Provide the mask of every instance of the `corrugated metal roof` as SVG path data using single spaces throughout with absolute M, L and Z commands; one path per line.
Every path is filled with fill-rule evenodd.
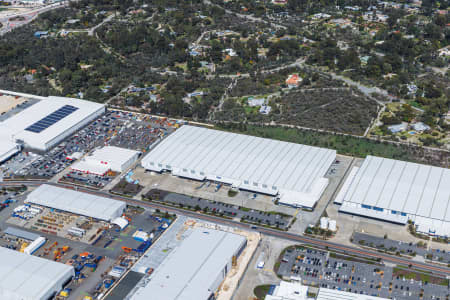
M 441 236 L 450 234 L 450 169 L 371 156 L 368 156 L 365 160 L 355 176 L 351 180 L 350 186 L 344 196 L 341 211 L 349 212 L 382 219 L 406 222 L 406 216 L 398 217 L 401 213 L 406 214 L 418 224 L 422 221 L 422 228 L 426 227 L 424 223 L 439 227 L 430 229 L 439 231 Z M 364 209 L 356 209 L 357 205 L 361 205 Z M 434 220 L 423 221 L 427 218 Z
M 371 156 L 368 156 L 354 178 L 348 191 L 344 197 L 344 201 L 393 210 L 410 214 L 450 221 L 450 214 L 447 214 L 447 208 L 450 201 L 450 170 L 443 168 Z
M 36 240 L 39 236 L 38 234 L 35 234 L 31 232 L 26 231 L 13 227 L 8 227 L 4 232 L 9 235 L 15 236 L 20 238 L 32 241 Z
M 62 283 L 74 275 L 74 271 L 73 267 L 60 263 L 29 255 L 5 248 L 0 247 L 0 298 L 5 299 L 45 299 L 49 297 L 51 293 L 61 287 Z
M 232 133 L 185 125 L 164 140 L 143 158 L 142 164 L 145 168 L 156 171 L 160 171 L 164 169 L 179 170 L 185 170 L 183 176 L 189 177 L 189 174 L 204 174 L 206 178 L 225 182 L 230 181 L 246 189 L 268 193 L 275 194 L 280 190 L 293 191 L 307 194 L 312 192 L 317 181 L 325 175 L 336 156 L 336 151 L 327 149 Z
M 126 203 L 108 198 L 85 193 L 49 185 L 41 185 L 29 194 L 26 201 L 32 203 L 61 210 L 102 220 L 110 221 L 117 217 L 121 216 L 126 207 Z
M 185 239 L 180 246 L 173 251 L 154 272 L 146 286 L 137 290 L 135 294 L 130 298 L 133 300 L 156 299 L 173 300 L 206 300 L 214 292 L 218 285 L 217 279 L 222 280 L 222 273 L 226 265 L 230 263 L 233 255 L 238 251 L 245 241 L 245 237 L 239 235 L 221 231 L 203 228 L 195 228 Z

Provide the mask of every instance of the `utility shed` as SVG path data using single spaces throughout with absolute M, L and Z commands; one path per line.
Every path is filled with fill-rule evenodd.
M 227 273 L 231 270 L 233 257 L 238 257 L 246 245 L 246 237 L 235 234 L 217 230 L 202 228 L 197 228 L 189 235 L 188 235 L 178 248 L 174 249 L 150 277 L 150 281 L 143 287 L 139 288 L 130 299 L 135 300 L 159 299 L 170 300 L 208 300 L 216 291 L 225 278 Z
M 167 137 L 143 158 L 142 165 L 146 169 L 158 172 L 166 170 L 177 176 L 198 180 L 208 180 L 226 183 L 241 189 L 272 195 L 278 195 L 281 203 L 297 207 L 313 208 L 328 184 L 328 179 L 324 177 L 336 157 L 336 151 L 327 149 L 238 134 L 185 125 Z
M 17 300 L 47 300 L 61 290 L 64 286 L 74 275 L 74 268 L 64 264 L 29 255 L 5 248 L 0 247 L 0 299 Z
M 25 202 L 31 203 L 73 213 L 106 221 L 111 221 L 116 218 L 121 216 L 126 208 L 126 203 L 124 202 L 72 190 L 53 186 L 51 185 L 41 185 L 29 194 Z
M 372 156 L 367 156 L 362 165 L 356 172 L 355 176 L 349 176 L 350 184 L 344 183 L 347 188 L 344 195 L 339 196 L 343 201 L 339 211 L 369 217 L 400 224 L 405 224 L 410 220 L 414 222 L 418 231 L 432 235 L 445 236 L 450 236 L 450 169 Z

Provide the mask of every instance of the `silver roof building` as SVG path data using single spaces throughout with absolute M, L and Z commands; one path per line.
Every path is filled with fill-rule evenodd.
M 62 188 L 50 185 L 41 185 L 30 193 L 25 201 L 26 202 L 31 203 L 73 213 L 76 214 L 86 216 L 105 221 L 110 221 L 121 216 L 126 207 L 126 203 L 121 201 L 111 199 L 64 188 Z
M 178 248 L 174 249 L 150 277 L 150 281 L 143 287 L 137 290 L 130 299 L 135 300 L 160 299 L 169 300 L 207 300 L 215 293 L 227 274 L 231 269 L 233 256 L 238 256 L 246 244 L 246 237 L 227 232 L 203 228 L 195 228 L 191 234 L 186 237 Z
M 0 146 L 0 159 L 4 160 L 16 152 L 17 145 L 23 142 L 25 146 L 40 151 L 46 151 L 53 147 L 72 134 L 99 116 L 105 113 L 106 109 L 105 105 L 89 101 L 72 98 L 58 97 L 55 96 L 43 97 L 0 90 L 1 93 L 23 96 L 29 98 L 41 100 L 16 114 L 8 118 L 0 123 L 0 137 L 6 141 L 4 145 Z
M 232 133 L 185 125 L 165 139 L 144 157 L 142 161 L 142 166 L 147 169 L 159 172 L 165 170 L 171 171 L 173 175 L 200 180 L 206 179 L 230 184 L 241 189 L 280 196 L 280 202 L 294 206 L 312 208 L 318 200 L 328 183 L 328 179 L 324 177 L 336 156 L 336 151 L 327 149 Z
M 17 237 L 18 238 L 25 239 L 31 241 L 33 241 L 40 237 L 39 235 L 34 233 L 19 229 L 20 228 L 11 227 L 7 227 L 4 233 L 8 235 Z
M 71 266 L 22 253 L 2 247 L 0 247 L 0 299 L 17 300 L 35 300 L 48 299 L 62 289 L 64 284 L 70 280 L 74 274 L 74 268 Z
M 355 174 L 347 179 L 350 183 L 345 183 L 337 197 L 343 201 L 340 211 L 371 217 L 396 223 L 405 224 L 409 220 L 414 221 L 419 231 L 442 236 L 450 236 L 450 169 L 372 156 L 368 156 Z

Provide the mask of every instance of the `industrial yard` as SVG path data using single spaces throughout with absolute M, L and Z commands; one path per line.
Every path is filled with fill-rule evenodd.
M 124 222 L 110 222 L 51 208 L 23 202 L 25 195 L 10 204 L 1 212 L 0 237 L 0 246 L 30 255 L 61 263 L 74 268 L 74 278 L 66 287 L 60 296 L 65 299 L 80 299 L 86 295 L 97 297 L 111 289 L 121 276 L 125 274 L 150 246 L 172 222 L 172 216 L 165 218 L 159 214 L 136 207 L 129 206 L 122 213 L 121 218 Z
M 400 192 L 379 171 L 382 167 L 408 191 L 408 200 L 424 210 L 431 208 L 423 195 L 433 194 L 440 203 L 444 203 L 449 191 L 446 185 L 438 184 L 447 181 L 448 169 L 369 156 L 364 159 L 336 154 L 336 150 L 277 141 L 210 129 L 200 124 L 108 108 L 85 100 L 78 102 L 75 98 L 29 96 L 20 94 L 15 99 L 26 99 L 4 114 L 2 131 L 19 124 L 16 134 L 24 139 L 16 139 L 13 134 L 1 148 L 0 181 L 0 249 L 15 262 L 41 263 L 43 271 L 48 269 L 47 287 L 41 289 L 45 299 L 72 300 L 144 300 L 154 297 L 158 299 L 240 300 L 261 299 L 271 300 L 344 299 L 352 300 L 399 299 L 448 299 L 450 294 L 447 276 L 448 245 L 439 243 L 446 241 L 447 223 L 444 214 L 437 224 L 399 208 L 388 200 Z M 0 298 L 28 299 L 29 290 L 22 284 L 0 284 Z M 402 242 L 401 233 L 392 234 L 392 238 L 383 232 L 398 228 L 410 235 Z M 0 267 L 11 270 L 19 267 L 0 258 Z M 38 274 L 24 263 L 23 272 L 30 278 Z M 403 168 L 425 175 L 420 178 L 402 172 Z M 385 206 L 376 204 L 380 199 L 389 204 L 389 215 Z M 428 186 L 428 175 L 439 180 Z M 20 121 L 28 116 L 34 117 L 26 124 Z M 380 220 L 396 222 L 383 226 Z M 42 283 L 30 280 L 38 288 Z

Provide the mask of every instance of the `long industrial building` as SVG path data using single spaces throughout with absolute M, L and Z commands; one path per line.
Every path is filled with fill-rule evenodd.
M 18 145 L 22 145 L 28 148 L 40 151 L 46 151 L 53 147 L 88 123 L 104 113 L 106 109 L 105 105 L 93 102 L 77 99 L 51 96 L 49 97 L 41 97 L 30 95 L 25 95 L 31 97 L 35 97 L 41 100 L 16 114 L 0 122 L 0 136 L 6 143 L 0 147 L 0 159 L 4 160 L 9 156 L 15 153 Z
M 72 190 L 49 185 L 41 185 L 30 193 L 25 201 L 27 202 L 68 212 L 110 222 L 116 218 L 121 216 L 126 208 L 126 203 L 124 202 Z
M 0 299 L 17 300 L 45 300 L 50 299 L 60 291 L 71 279 L 74 275 L 74 268 L 70 266 L 38 257 L 22 253 L 2 247 L 0 247 Z
M 336 151 L 327 149 L 250 136 L 184 125 L 164 140 L 142 159 L 142 166 L 148 170 L 159 172 L 166 170 L 171 171 L 173 175 L 199 180 L 208 180 L 226 183 L 243 190 L 247 190 L 272 195 L 278 195 L 281 203 L 297 207 L 313 208 L 328 184 L 328 179 L 324 177 L 336 157 Z
M 342 204 L 339 211 L 368 217 L 405 225 L 410 219 L 416 226 L 418 232 L 446 237 L 450 236 L 450 169 L 371 156 L 368 156 L 358 170 L 351 172 L 335 200 L 338 204 Z
M 207 300 L 211 299 L 231 269 L 233 260 L 238 257 L 246 245 L 246 238 L 243 236 L 223 231 L 203 228 L 196 228 L 191 234 L 187 236 L 177 248 L 173 250 L 151 276 L 149 281 L 145 286 L 138 289 L 130 299 L 135 300 L 160 299 L 169 300 Z

